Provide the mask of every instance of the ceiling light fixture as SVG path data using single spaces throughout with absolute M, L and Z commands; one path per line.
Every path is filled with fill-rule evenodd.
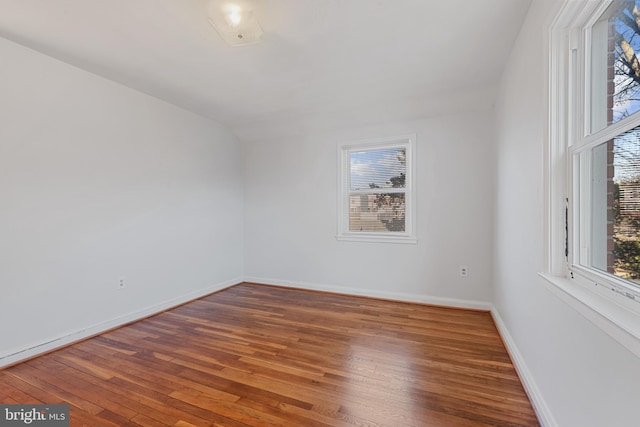
M 263 32 L 261 27 L 255 17 L 251 3 L 245 0 L 214 0 L 209 3 L 208 10 L 209 21 L 225 42 L 232 46 L 236 46 L 252 44 L 260 41 Z

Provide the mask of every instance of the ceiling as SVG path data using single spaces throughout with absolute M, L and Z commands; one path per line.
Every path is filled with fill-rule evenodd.
M 240 47 L 228 47 L 207 21 L 207 0 L 0 0 L 0 36 L 225 124 L 242 140 L 252 141 L 317 130 L 405 119 L 492 105 L 499 79 L 529 6 L 531 0 L 254 0 L 255 12 L 264 31 L 262 43 Z

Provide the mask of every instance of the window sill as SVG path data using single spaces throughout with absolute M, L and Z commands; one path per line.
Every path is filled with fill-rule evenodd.
M 543 273 L 538 274 L 545 279 L 549 290 L 633 353 L 640 358 L 640 314 L 622 306 L 596 293 L 568 278 L 554 276 Z
M 377 243 L 384 243 L 407 244 L 416 244 L 418 240 L 414 237 L 410 236 L 389 236 L 369 234 L 343 234 L 335 236 L 338 241 L 362 242 Z

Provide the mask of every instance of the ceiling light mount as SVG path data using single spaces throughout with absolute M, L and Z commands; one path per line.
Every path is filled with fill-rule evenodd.
M 239 46 L 252 44 L 260 41 L 263 31 L 256 18 L 254 13 L 253 6 L 248 0 L 211 0 L 208 5 L 208 11 L 209 21 L 226 43 L 232 46 Z

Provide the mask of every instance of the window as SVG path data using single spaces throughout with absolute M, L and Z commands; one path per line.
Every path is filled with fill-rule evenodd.
M 546 277 L 572 298 L 565 300 L 575 305 L 575 300 L 590 309 L 581 311 L 602 328 L 640 356 L 640 28 L 640 0 L 634 1 L 566 2 L 552 27 L 550 74 L 550 149 L 548 153 L 548 226 L 549 256 Z M 568 281 L 556 280 L 564 276 Z
M 415 135 L 392 138 L 362 141 L 344 144 L 339 147 L 340 182 L 338 208 L 338 240 L 346 240 L 404 243 L 415 243 L 414 210 L 415 205 L 413 169 L 413 162 L 415 147 Z

